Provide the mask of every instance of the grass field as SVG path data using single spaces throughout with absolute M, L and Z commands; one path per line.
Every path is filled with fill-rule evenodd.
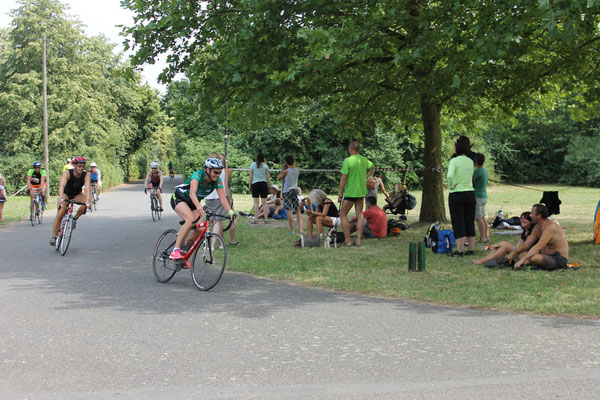
M 570 262 L 580 262 L 581 268 L 577 271 L 529 271 L 495 270 L 472 264 L 470 257 L 452 258 L 427 251 L 427 270 L 422 273 L 407 273 L 408 242 L 422 240 L 428 225 L 418 223 L 419 207 L 409 212 L 410 228 L 399 236 L 376 240 L 363 240 L 363 246 L 337 249 L 314 248 L 308 249 L 293 247 L 299 236 L 286 234 L 288 230 L 287 221 L 276 222 L 271 220 L 269 225 L 249 225 L 249 219 L 240 218 L 236 234 L 243 246 L 228 246 L 228 269 L 289 282 L 344 291 L 442 304 L 502 310 L 504 311 L 599 318 L 600 314 L 600 246 L 592 243 L 593 214 L 600 199 L 600 189 L 531 185 L 539 191 L 501 185 L 488 187 L 487 213 L 490 217 L 500 208 L 514 216 L 528 210 L 543 197 L 541 190 L 558 190 L 562 202 L 561 213 L 557 218 L 566 231 L 570 246 Z M 23 196 L 12 198 L 5 208 L 4 219 L 0 227 L 11 221 L 27 219 L 29 215 L 29 199 Z M 235 210 L 251 211 L 252 201 L 249 195 L 235 195 Z M 506 236 L 494 234 L 492 229 L 492 241 L 509 239 L 516 242 L 519 235 Z M 483 256 L 486 252 L 477 246 L 475 258 Z M 48 204 L 49 208 L 55 206 L 57 200 L 53 199 Z M 420 204 L 421 192 L 413 192 Z
M 29 196 L 15 196 L 5 203 L 3 214 L 3 219 L 0 223 L 0 227 L 4 226 L 9 223 L 28 219 L 30 215 L 30 200 Z M 57 200 L 56 196 L 51 196 L 47 205 L 48 210 L 56 209 Z
M 600 189 L 533 185 L 538 191 L 503 185 L 488 187 L 487 213 L 490 218 L 500 208 L 514 216 L 530 209 L 532 204 L 540 201 L 543 190 L 557 190 L 562 201 L 561 214 L 556 217 L 565 229 L 570 246 L 570 262 L 580 262 L 581 268 L 577 271 L 519 271 L 490 269 L 472 264 L 472 257 L 454 258 L 427 252 L 427 270 L 423 273 L 411 273 L 407 271 L 409 242 L 422 240 L 428 225 L 418 223 L 419 208 L 409 212 L 410 228 L 399 236 L 376 240 L 363 240 L 363 246 L 337 249 L 313 248 L 307 249 L 293 247 L 298 236 L 286 234 L 288 228 L 287 221 L 249 226 L 249 219 L 241 218 L 236 235 L 244 247 L 229 247 L 228 269 L 301 284 L 373 295 L 416 300 L 426 302 L 518 312 L 600 318 L 600 245 L 593 245 L 593 214 L 600 199 Z M 235 196 L 237 210 L 249 211 L 252 205 L 250 196 Z M 511 240 L 517 242 L 518 235 L 495 235 L 492 228 L 491 241 Z M 487 252 L 476 246 L 475 259 L 482 256 Z M 412 192 L 420 202 L 421 192 Z

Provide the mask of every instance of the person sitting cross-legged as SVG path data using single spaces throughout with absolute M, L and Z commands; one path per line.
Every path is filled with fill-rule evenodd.
M 520 255 L 518 260 L 514 265 L 515 270 L 521 269 L 524 265 L 531 265 L 546 270 L 553 270 L 561 268 L 567 268 L 569 252 L 569 248 L 565 233 L 560 226 L 548 218 L 549 214 L 547 206 L 543 204 L 535 204 L 531 210 L 531 216 L 532 220 L 536 225 L 534 232 L 540 239 L 525 253 Z
M 376 197 L 370 196 L 366 198 L 367 208 L 363 213 L 363 215 L 366 221 L 363 231 L 363 236 L 366 238 L 384 238 L 387 234 L 387 218 L 384 211 L 377 205 Z M 350 221 L 350 233 L 355 232 L 358 227 L 358 221 L 357 217 L 353 217 Z

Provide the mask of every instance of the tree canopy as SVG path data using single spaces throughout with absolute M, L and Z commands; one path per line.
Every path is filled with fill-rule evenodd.
M 152 62 L 158 54 L 168 53 L 169 66 L 162 76 L 166 82 L 179 72 L 186 72 L 204 104 L 214 109 L 228 102 L 232 120 L 239 125 L 268 121 L 283 108 L 297 112 L 307 100 L 318 101 L 334 119 L 338 128 L 351 136 L 369 135 L 377 124 L 421 120 L 425 138 L 422 220 L 444 219 L 440 119 L 445 115 L 470 119 L 479 118 L 496 110 L 508 111 L 525 106 L 533 95 L 593 81 L 597 77 L 599 5 L 597 0 L 511 0 L 487 2 L 479 0 L 354 0 L 336 1 L 246 0 L 195 2 L 180 0 L 143 1 L 123 0 L 123 4 L 136 13 L 135 25 L 124 30 L 132 36 L 129 45 L 136 50 L 134 63 Z
M 81 23 L 68 15 L 66 6 L 56 0 L 20 0 L 20 6 L 12 12 L 12 22 L 9 28 L 0 32 L 0 154 L 0 166 L 11 190 L 25 181 L 25 173 L 34 160 L 41 160 L 43 147 L 42 136 L 42 37 L 47 36 L 48 113 L 50 166 L 51 176 L 58 177 L 66 158 L 81 154 L 100 165 L 106 185 L 118 183 L 131 176 L 137 177 L 138 159 L 166 157 L 172 147 L 171 134 L 166 115 L 161 109 L 158 95 L 147 85 L 142 85 L 139 75 L 126 73 L 129 66 L 121 61 L 121 55 L 114 53 L 114 46 L 103 37 L 88 37 L 84 34 Z M 159 144 L 148 146 L 149 140 Z M 50 181 L 55 186 L 59 181 L 55 179 Z

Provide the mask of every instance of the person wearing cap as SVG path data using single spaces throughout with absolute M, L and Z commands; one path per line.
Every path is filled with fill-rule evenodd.
M 267 209 L 266 207 L 268 218 L 272 218 L 275 215 L 281 212 L 283 205 L 282 201 L 281 194 L 277 185 L 272 184 L 269 190 L 270 194 L 267 203 Z M 261 206 L 259 212 L 259 213 L 257 218 L 261 218 L 265 212 L 265 208 Z M 287 219 L 287 213 L 286 216 Z
M 163 210 L 163 203 L 161 194 L 163 185 L 163 172 L 159 169 L 159 165 L 157 161 L 153 161 L 150 165 L 150 169 L 147 174 L 144 183 L 144 191 L 147 195 L 147 190 L 155 188 L 158 189 L 156 193 L 159 200 L 159 205 L 161 213 Z M 148 186 L 149 180 L 150 182 L 150 186 Z
M 64 165 L 62 170 L 63 172 L 67 170 L 72 169 L 74 168 L 72 164 L 72 160 L 71 158 L 67 158 L 67 163 Z
M 262 209 L 267 210 L 267 199 L 270 183 L 269 167 L 265 161 L 265 157 L 263 153 L 258 153 L 255 161 L 250 164 L 249 171 L 249 190 L 252 194 L 254 205 L 254 220 L 250 223 L 254 224 L 258 224 L 259 206 L 259 197 L 262 201 Z M 263 212 L 262 215 L 265 220 L 265 223 L 268 223 L 268 214 Z
M 90 175 L 91 183 L 92 185 L 96 185 L 97 191 L 97 197 L 98 201 L 100 199 L 101 189 L 102 189 L 101 174 L 100 170 L 97 168 L 97 164 L 93 161 L 90 165 Z
M 89 201 L 90 199 L 91 187 L 90 174 L 85 171 L 86 159 L 82 156 L 77 156 L 72 160 L 73 169 L 67 169 L 62 174 L 58 189 L 58 210 L 54 222 L 50 245 L 54 246 L 56 243 L 56 237 L 58 233 L 62 219 L 66 213 L 69 204 L 68 200 L 74 200 L 83 206 L 78 208 L 76 215 L 73 218 L 72 229 L 76 229 L 76 221 L 84 214 L 90 205 Z
M 47 185 L 46 178 L 47 174 L 45 169 L 42 168 L 42 163 L 38 161 L 33 163 L 32 168 L 28 170 L 27 177 L 27 188 L 29 192 L 30 197 L 33 201 L 36 191 L 40 191 L 43 201 L 42 205 L 42 209 L 46 209 L 46 205 Z

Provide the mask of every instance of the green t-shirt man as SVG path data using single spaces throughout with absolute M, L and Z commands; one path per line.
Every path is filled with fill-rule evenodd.
M 205 170 L 199 170 L 194 172 L 191 177 L 186 180 L 183 184 L 177 187 L 177 189 L 183 198 L 185 198 L 186 202 L 191 202 L 190 195 L 190 184 L 192 180 L 196 180 L 198 183 L 198 187 L 196 193 L 198 200 L 202 200 L 203 199 L 216 189 L 223 189 L 223 182 L 219 176 L 215 182 L 211 182 L 207 185 L 205 182 L 206 173 Z
M 475 198 L 487 198 L 487 190 L 488 175 L 487 170 L 483 167 L 479 167 L 481 168 L 476 168 L 473 175 L 474 179 L 474 183 L 473 185 L 475 193 Z
M 358 198 L 365 197 L 367 194 L 366 179 L 367 181 L 367 172 L 375 165 L 365 157 L 359 154 L 354 154 L 344 160 L 341 172 L 342 174 L 347 175 L 347 180 L 344 189 L 344 197 L 351 198 Z

